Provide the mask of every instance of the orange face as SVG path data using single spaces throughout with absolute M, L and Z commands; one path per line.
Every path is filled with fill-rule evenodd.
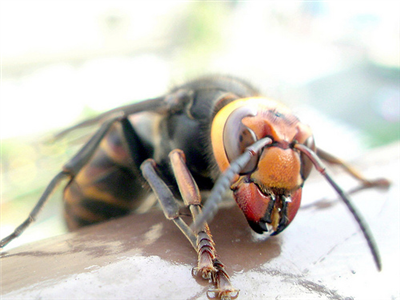
M 264 148 L 256 159 L 249 163 L 235 179 L 231 186 L 236 201 L 244 213 L 251 227 L 258 233 L 267 232 L 271 234 L 276 234 L 283 230 L 293 219 L 299 207 L 301 199 L 301 188 L 312 167 L 299 152 L 293 148 L 294 143 L 311 144 L 311 148 L 315 148 L 313 141 L 311 130 L 294 116 L 287 107 L 266 98 L 247 98 L 233 101 L 221 109 L 214 118 L 212 125 L 211 136 L 213 152 L 219 167 L 222 172 L 240 155 L 244 152 L 245 148 L 265 137 L 272 138 L 272 143 Z

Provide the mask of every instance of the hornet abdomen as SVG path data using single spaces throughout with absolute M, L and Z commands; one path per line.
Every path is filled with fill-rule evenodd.
M 102 141 L 91 159 L 69 183 L 64 190 L 64 198 L 65 208 L 64 213 L 68 228 L 71 230 L 87 225 L 103 221 L 111 218 L 125 215 L 134 209 L 139 206 L 147 192 L 142 186 L 143 182 L 140 174 L 139 174 L 126 146 L 126 142 L 123 138 L 121 125 L 117 122 L 109 131 Z

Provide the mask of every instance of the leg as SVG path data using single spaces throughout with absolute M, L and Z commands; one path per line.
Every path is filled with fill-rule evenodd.
M 318 157 L 330 164 L 337 165 L 341 166 L 346 172 L 354 178 L 361 182 L 362 186 L 352 191 L 352 193 L 365 188 L 376 187 L 382 188 L 386 188 L 391 184 L 388 180 L 384 178 L 380 178 L 372 180 L 366 178 L 359 172 L 353 167 L 344 161 L 332 155 L 325 151 L 318 148 L 317 153 Z
M 234 298 L 238 295 L 238 291 L 232 287 L 228 275 L 225 270 L 223 265 L 217 258 L 213 240 L 212 240 L 207 223 L 194 233 L 185 222 L 179 217 L 177 200 L 173 196 L 169 189 L 156 172 L 155 167 L 155 162 L 152 160 L 146 160 L 141 167 L 144 176 L 148 181 L 159 201 L 167 218 L 174 221 L 191 243 L 198 254 L 198 265 L 193 271 L 194 274 L 199 274 L 205 279 L 211 279 L 216 288 L 208 291 L 223 299 L 230 299 Z M 178 184 L 179 190 L 185 205 L 189 207 L 194 221 L 201 212 L 200 204 L 201 204 L 200 192 L 184 161 L 184 153 L 179 150 L 175 150 L 170 153 L 170 158 L 174 174 Z
M 156 172 L 156 165 L 155 161 L 151 159 L 147 159 L 142 163 L 141 167 L 142 173 L 144 177 L 147 181 L 156 195 L 158 199 L 163 211 L 166 218 L 173 221 L 183 233 L 187 238 L 196 250 L 196 238 L 193 233 L 185 222 L 181 218 L 179 215 L 179 206 L 177 201 L 168 187 L 165 183 Z
M 180 150 L 173 150 L 169 155 L 174 174 L 178 184 L 179 190 L 185 205 L 189 207 L 194 221 L 201 212 L 201 199 L 199 190 L 185 163 L 184 153 Z M 194 273 L 199 274 L 205 279 L 210 279 L 214 273 L 218 272 L 214 264 L 217 260 L 216 256 L 215 245 L 213 241 L 207 224 L 206 223 L 194 233 L 197 237 L 198 266 L 194 269 Z M 223 264 L 219 262 L 220 267 L 223 271 Z
M 0 241 L 0 249 L 3 248 L 10 242 L 22 234 L 29 225 L 34 222 L 39 212 L 53 192 L 57 187 L 62 180 L 71 176 L 67 173 L 62 171 L 56 175 L 49 184 L 39 200 L 34 207 L 30 213 L 27 219 L 16 228 L 13 233 L 6 237 Z
M 26 220 L 14 230 L 14 232 L 0 241 L 0 248 L 4 247 L 14 239 L 21 235 L 28 226 L 35 221 L 36 217 L 51 195 L 59 185 L 61 181 L 68 178 L 71 180 L 90 159 L 100 143 L 114 122 L 119 121 L 120 117 L 117 117 L 105 122 L 93 136 L 72 159 L 65 164 L 62 171 L 55 176 L 49 184 L 37 203 L 34 207 Z

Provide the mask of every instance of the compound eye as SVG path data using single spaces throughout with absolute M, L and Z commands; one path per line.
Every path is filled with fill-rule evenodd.
M 223 132 L 223 140 L 226 154 L 230 163 L 237 159 L 240 155 L 244 153 L 245 148 L 251 145 L 257 141 L 257 137 L 253 131 L 242 123 L 243 118 L 251 116 L 255 116 L 257 113 L 256 109 L 249 107 L 244 106 L 238 108 L 231 113 L 228 118 L 225 124 Z M 249 162 L 243 169 L 240 174 L 245 174 L 253 172 L 256 168 L 258 163 L 259 158 L 255 156 Z
M 305 155 L 306 154 L 301 153 L 301 175 L 304 181 L 307 177 L 308 177 L 312 169 L 313 165 L 309 158 Z M 315 138 L 311 135 L 312 136 L 308 137 L 304 143 L 304 145 L 310 149 L 314 152 L 316 151 L 316 147 L 314 139 Z

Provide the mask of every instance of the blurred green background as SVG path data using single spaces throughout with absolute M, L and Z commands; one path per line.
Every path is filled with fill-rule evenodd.
M 399 1 L 226 1 L 222 2 L 154 1 L 34 1 L 2 1 L 0 5 L 1 79 L 0 127 L 1 133 L 1 237 L 7 235 L 26 217 L 46 185 L 70 156 L 77 150 L 78 145 L 67 139 L 51 144 L 44 143 L 54 133 L 92 115 L 131 102 L 160 95 L 176 84 L 207 74 L 231 74 L 252 82 L 267 95 L 291 105 L 302 121 L 312 126 L 318 146 L 346 159 L 352 159 L 368 149 L 399 140 L 400 94 Z M 38 224 L 12 245 L 64 232 L 61 214 L 61 191 L 59 191 L 40 216 Z

